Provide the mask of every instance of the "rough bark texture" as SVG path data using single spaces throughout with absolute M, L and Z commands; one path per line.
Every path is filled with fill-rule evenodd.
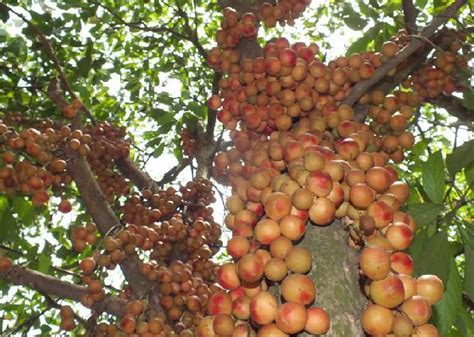
M 314 280 L 317 290 L 315 305 L 326 309 L 331 319 L 331 327 L 326 336 L 339 337 L 348 336 L 352 337 L 365 336 L 361 326 L 360 318 L 367 301 L 361 292 L 359 285 L 358 260 L 358 251 L 348 246 L 348 233 L 340 221 L 336 221 L 332 224 L 324 227 L 315 226 L 308 222 L 305 236 L 300 244 L 312 251 L 313 266 L 309 276 Z M 301 334 L 301 336 L 309 336 L 309 334 Z
M 13 266 L 8 272 L 0 273 L 0 279 L 2 279 L 13 284 L 24 286 L 49 295 L 56 296 L 62 299 L 70 299 L 80 302 L 82 296 L 88 292 L 86 287 L 62 281 L 54 277 L 20 266 Z M 115 297 L 107 296 L 103 301 L 95 304 L 93 309 L 99 312 L 105 312 L 119 317 L 124 314 L 126 300 Z

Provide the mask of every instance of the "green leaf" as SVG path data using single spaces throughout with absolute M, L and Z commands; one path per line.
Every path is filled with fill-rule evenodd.
M 51 258 L 50 254 L 46 253 L 42 253 L 39 257 L 38 262 L 38 271 L 47 274 L 50 268 L 51 264 Z
M 373 41 L 380 29 L 381 24 L 377 23 L 375 26 L 371 27 L 368 31 L 364 33 L 364 35 L 353 43 L 352 44 L 347 50 L 346 55 L 350 55 L 354 53 L 359 52 L 366 50 L 370 42 Z
M 469 186 L 473 191 L 474 189 L 474 161 L 464 168 L 464 172 L 466 180 Z
M 465 265 L 464 269 L 465 271 L 463 288 L 466 293 L 471 300 L 474 301 L 474 249 L 470 245 L 466 244 L 464 247 L 465 261 Z
M 17 233 L 19 229 L 15 219 L 12 215 L 11 208 L 8 199 L 5 195 L 0 195 L 0 242 L 2 242 L 15 239 Z
M 18 215 L 18 216 L 21 221 L 26 227 L 30 227 L 33 223 L 35 217 L 34 208 L 31 202 L 23 197 L 19 196 L 15 196 L 12 198 L 12 202 L 13 208 Z
M 439 204 L 443 203 L 445 187 L 444 174 L 444 162 L 442 156 L 441 151 L 437 151 L 430 156 L 423 166 L 422 171 L 422 182 L 423 188 L 429 198 L 433 203 Z
M 442 335 L 446 335 L 456 320 L 459 310 L 462 306 L 462 281 L 457 268 L 455 260 L 451 257 L 449 276 L 447 283 L 445 283 L 445 291 L 442 299 L 433 307 L 433 318 L 436 325 L 441 331 Z
M 442 231 L 429 238 L 421 238 L 415 237 L 413 244 L 416 248 L 414 249 L 410 248 L 409 253 L 413 258 L 415 266 L 415 272 L 416 276 L 427 274 L 434 274 L 441 278 L 446 285 L 447 283 L 450 272 L 450 265 L 452 258 L 452 256 L 446 232 Z
M 444 209 L 444 205 L 435 204 L 431 203 L 417 203 L 408 205 L 408 213 L 414 217 L 417 223 L 417 225 L 421 227 L 433 224 Z
M 474 110 L 474 89 L 472 88 L 467 87 L 464 91 L 463 94 L 464 100 L 463 98 L 462 104 L 467 108 L 471 110 Z
M 457 328 L 463 333 L 463 336 L 474 336 L 474 318 L 472 317 L 472 313 L 470 313 L 467 309 L 463 307 L 459 312 L 459 317 L 456 323 Z
M 447 155 L 446 161 L 448 170 L 451 176 L 453 176 L 462 169 L 467 166 L 474 161 L 474 140 L 470 140 L 457 148 L 450 154 Z
M 343 7 L 343 19 L 347 26 L 352 29 L 355 30 L 361 30 L 365 27 L 367 26 L 367 21 L 364 17 L 359 14 L 361 13 L 356 13 L 352 7 L 352 5 L 344 2 Z

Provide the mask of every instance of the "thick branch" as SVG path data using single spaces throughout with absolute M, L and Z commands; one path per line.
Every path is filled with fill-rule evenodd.
M 129 158 L 120 158 L 115 161 L 117 167 L 124 176 L 134 183 L 135 187 L 136 185 L 139 190 L 150 189 L 154 193 L 158 192 L 159 186 L 156 181 L 155 181 L 145 172 L 136 167 L 132 160 Z
M 430 103 L 439 107 L 446 109 L 449 114 L 454 116 L 458 118 L 463 121 L 467 121 L 474 122 L 474 111 L 469 109 L 463 105 L 462 99 L 455 96 L 447 96 L 443 95 L 429 100 Z
M 404 16 L 405 25 L 408 33 L 411 34 L 416 34 L 417 32 L 417 27 L 416 20 L 418 12 L 418 11 L 414 5 L 412 0 L 403 0 L 402 5 Z
M 405 79 L 425 63 L 426 59 L 430 52 L 428 48 L 423 54 L 414 56 L 411 57 L 410 62 L 407 62 L 407 66 L 397 71 L 396 75 L 390 77 L 386 77 L 383 82 L 373 89 L 376 90 L 380 90 L 386 94 L 392 91 L 396 87 Z M 355 115 L 355 119 L 360 122 L 364 120 L 368 112 L 370 104 L 363 104 L 357 103 L 354 107 Z
M 347 97 L 343 102 L 350 105 L 354 105 L 359 99 L 364 94 L 377 83 L 386 77 L 389 72 L 396 67 L 426 43 L 421 39 L 412 39 L 403 49 L 399 51 L 397 55 L 379 68 L 377 70 L 371 78 L 357 83 L 352 89 Z M 448 19 L 454 16 L 459 9 L 466 3 L 466 0 L 457 0 L 451 5 L 441 14 L 434 18 L 432 22 L 420 34 L 425 38 L 430 38 L 440 26 L 447 22 Z
M 73 284 L 63 281 L 51 276 L 20 266 L 15 266 L 5 273 L 0 273 L 0 278 L 10 283 L 21 286 L 25 286 L 29 288 L 46 294 L 64 299 L 69 299 L 80 302 L 82 296 L 88 293 L 86 287 Z M 126 300 L 115 297 L 107 296 L 102 302 L 96 303 L 92 309 L 98 312 L 105 312 L 119 317 L 124 314 Z
M 80 196 L 87 210 L 96 224 L 99 231 L 103 236 L 108 235 L 112 229 L 121 227 L 121 223 L 115 215 L 95 179 L 86 158 L 73 151 L 68 151 L 66 158 L 67 164 L 67 170 L 75 182 L 80 194 Z M 139 271 L 140 259 L 136 256 L 130 256 L 120 265 L 126 279 L 138 297 L 142 297 L 151 287 L 150 282 L 141 275 Z M 53 102 L 59 107 L 64 104 L 64 100 L 59 93 L 59 89 L 55 83 L 50 83 L 48 90 L 48 94 Z M 73 129 L 81 129 L 81 124 L 78 114 L 72 124 Z

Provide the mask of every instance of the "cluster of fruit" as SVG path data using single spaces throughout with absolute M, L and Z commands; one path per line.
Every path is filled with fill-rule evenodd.
M 209 314 L 198 327 L 198 336 L 267 336 L 286 336 L 305 331 L 314 334 L 324 334 L 329 328 L 329 317 L 323 308 L 310 307 L 315 301 L 316 287 L 307 275 L 311 268 L 311 256 L 307 250 L 294 246 L 304 235 L 307 221 L 324 227 L 339 218 L 348 225 L 350 245 L 362 248 L 360 267 L 366 283 L 366 294 L 371 302 L 363 314 L 362 326 L 369 335 L 409 335 L 413 332 L 422 335 L 439 336 L 439 331 L 427 321 L 431 316 L 431 306 L 442 298 L 444 287 L 442 281 L 432 274 L 413 279 L 413 260 L 404 252 L 411 244 L 416 228 L 415 220 L 400 209 L 409 197 L 409 187 L 398 179 L 398 174 L 388 161 L 401 162 L 405 151 L 414 145 L 413 135 L 406 130 L 415 108 L 419 107 L 425 97 L 415 86 L 413 91 L 401 89 L 389 95 L 377 89 L 361 97 L 360 103 L 369 105 L 370 126 L 356 121 L 352 107 L 342 103 L 357 82 L 371 78 L 377 69 L 396 55 L 410 41 L 407 33 L 401 30 L 396 37 L 382 46 L 381 52 L 366 52 L 338 58 L 325 64 L 318 58 L 319 48 L 313 44 L 296 43 L 292 45 L 284 37 L 265 44 L 263 56 L 238 62 L 226 60 L 229 67 L 215 69 L 224 72 L 219 95 L 213 95 L 208 102 L 210 109 L 217 110 L 219 119 L 230 132 L 235 147 L 216 155 L 213 176 L 232 185 L 232 195 L 227 202 L 228 214 L 225 221 L 233 236 L 226 247 L 233 260 L 220 267 L 217 276 L 221 289 L 209 302 Z M 444 53 L 444 61 L 451 66 L 455 59 Z M 220 51 L 221 55 L 237 54 L 228 48 Z M 449 94 L 453 92 L 445 88 L 438 93 Z M 397 67 L 387 76 L 395 76 Z M 280 294 L 283 303 L 277 302 Z
M 195 136 L 190 129 L 186 128 L 183 128 L 181 132 L 181 143 L 183 152 L 185 156 L 192 157 L 199 151 L 199 144 Z
M 273 3 L 268 2 L 264 2 L 260 7 L 258 13 L 258 18 L 266 27 L 270 28 L 275 27 L 278 22 L 282 27 L 286 24 L 290 25 L 294 25 L 294 20 L 299 17 L 310 4 L 312 0 L 279 0 Z
M 102 190 L 110 203 L 118 195 L 128 194 L 129 186 L 125 179 L 112 171 L 114 160 L 120 157 L 128 156 L 129 150 L 129 144 L 122 139 L 125 135 L 124 130 L 111 125 L 107 123 L 103 123 L 80 130 L 71 130 L 68 126 L 59 124 L 47 119 L 39 122 L 30 122 L 17 115 L 11 115 L 0 121 L 0 141 L 3 164 L 0 170 L 0 192 L 9 195 L 20 194 L 30 196 L 35 206 L 42 206 L 48 203 L 51 191 L 59 193 L 72 182 L 72 178 L 66 171 L 68 159 L 71 153 L 76 152 L 87 158 Z M 59 204 L 59 210 L 66 213 L 71 210 L 71 203 L 65 199 Z M 20 127 L 31 123 L 31 127 Z
M 217 267 L 210 259 L 222 245 L 220 241 L 221 229 L 213 219 L 210 204 L 215 201 L 212 190 L 212 184 L 203 178 L 180 186 L 178 191 L 171 187 L 153 192 L 145 190 L 140 194 L 132 194 L 121 209 L 123 213 L 122 220 L 126 223 L 126 227 L 104 238 L 101 243 L 102 253 L 98 250 L 81 261 L 80 266 L 88 291 L 80 301 L 88 307 L 92 307 L 94 303 L 103 300 L 105 292 L 101 279 L 101 268 L 112 269 L 129 257 L 138 254 L 141 258 L 140 273 L 156 285 L 158 302 L 164 313 L 157 317 L 148 315 L 149 308 L 146 301 L 142 301 L 142 310 L 127 310 L 119 325 L 102 323 L 97 328 L 106 336 L 112 336 L 118 331 L 132 335 L 147 333 L 151 336 L 192 336 L 197 325 L 206 313 L 209 298 L 217 291 L 216 280 Z M 88 242 L 90 224 L 85 227 L 78 227 L 74 229 L 75 247 L 78 240 Z M 129 289 L 121 296 L 128 300 L 128 306 L 137 306 L 133 293 Z

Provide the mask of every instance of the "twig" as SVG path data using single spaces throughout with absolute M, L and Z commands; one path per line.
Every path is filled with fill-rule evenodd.
M 416 34 L 417 32 L 417 27 L 416 20 L 418 12 L 418 11 L 414 5 L 412 0 L 403 0 L 402 3 L 402 7 L 404 15 L 405 26 L 409 34 Z
M 463 101 L 459 98 L 455 96 L 447 96 L 443 95 L 436 98 L 429 99 L 429 102 L 435 105 L 445 109 L 448 113 L 464 121 L 469 122 L 474 122 L 474 111 L 469 109 L 463 105 Z
M 163 186 L 168 183 L 174 180 L 185 168 L 191 164 L 192 160 L 192 158 L 184 158 L 178 165 L 174 167 L 164 174 L 161 180 L 156 183 L 160 186 Z

